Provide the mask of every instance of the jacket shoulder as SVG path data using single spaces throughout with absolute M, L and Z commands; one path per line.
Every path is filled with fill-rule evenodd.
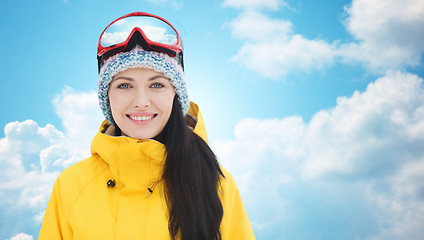
M 232 190 L 233 191 L 237 189 L 237 186 L 234 178 L 231 173 L 221 166 L 220 168 L 223 174 L 223 176 L 220 181 L 224 191 Z
M 232 174 L 228 171 L 225 168 L 221 167 L 221 172 L 222 170 L 223 175 L 220 179 L 220 187 L 221 200 L 224 206 L 225 205 L 229 204 L 231 205 L 234 200 L 238 195 L 239 197 L 239 190 L 235 180 Z
M 40 232 L 39 239 L 72 239 L 72 230 L 68 220 L 73 205 L 89 183 L 104 171 L 106 163 L 100 160 L 98 155 L 94 155 L 67 168 L 60 174 L 55 183 L 53 189 L 44 217 Z
M 92 156 L 72 165 L 67 168 L 59 175 L 58 180 L 61 184 L 65 184 L 70 185 L 67 187 L 76 187 L 84 185 L 101 172 L 107 167 L 104 161 L 99 161 L 99 155 L 94 155 Z
M 64 207 L 70 207 L 87 185 L 107 168 L 107 164 L 103 161 L 99 161 L 99 155 L 94 155 L 77 163 L 67 168 L 60 174 L 55 183 L 53 190 L 53 194 L 56 194 L 60 195 L 63 202 Z
M 221 225 L 222 235 L 222 240 L 251 240 L 255 238 L 251 225 L 246 212 L 237 186 L 233 176 L 225 169 L 221 167 L 221 170 L 224 176 L 221 180 L 221 185 L 222 189 L 221 194 L 221 200 L 223 207 L 224 213 Z

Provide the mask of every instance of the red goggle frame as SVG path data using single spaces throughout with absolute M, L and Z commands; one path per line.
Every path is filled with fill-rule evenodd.
M 97 55 L 99 71 L 105 60 L 119 52 L 126 52 L 131 50 L 137 45 L 148 51 L 155 51 L 164 53 L 172 57 L 175 57 L 179 63 L 183 66 L 183 49 L 181 37 L 175 28 L 166 20 L 158 16 L 142 12 L 135 12 L 123 16 L 115 20 L 105 28 L 99 38 Z

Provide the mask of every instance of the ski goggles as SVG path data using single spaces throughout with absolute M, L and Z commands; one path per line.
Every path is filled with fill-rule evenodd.
M 183 50 L 182 41 L 179 34 L 173 26 L 166 20 L 158 16 L 142 12 L 135 12 L 123 16 L 115 20 L 106 27 L 99 38 L 97 55 L 99 72 L 102 65 L 108 58 L 120 52 L 126 52 L 131 50 L 138 45 L 146 51 L 155 51 L 163 53 L 175 58 L 183 68 Z

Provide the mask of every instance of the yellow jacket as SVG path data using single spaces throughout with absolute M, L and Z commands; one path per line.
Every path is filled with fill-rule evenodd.
M 53 191 L 46 210 L 39 237 L 40 240 L 77 239 L 82 240 L 87 239 L 91 240 L 100 239 L 104 240 L 113 239 L 138 239 L 155 240 L 170 239 L 168 228 L 168 211 L 163 192 L 163 186 L 160 180 L 153 189 L 153 193 L 146 198 L 146 191 L 152 184 L 160 179 L 164 156 L 165 146 L 157 141 L 113 136 L 103 133 L 108 130 L 108 125 L 105 121 L 92 142 L 91 150 L 92 156 L 64 170 L 58 178 L 54 186 Z M 221 199 L 224 211 L 221 227 L 222 240 L 246 240 L 255 239 L 251 226 L 241 200 L 237 187 L 233 178 L 226 170 L 222 169 L 225 176 L 221 181 L 222 187 Z M 189 114 L 198 120 L 193 131 L 207 141 L 206 133 L 202 117 L 196 104 L 191 103 Z M 115 186 L 108 186 L 109 180 L 114 180 Z

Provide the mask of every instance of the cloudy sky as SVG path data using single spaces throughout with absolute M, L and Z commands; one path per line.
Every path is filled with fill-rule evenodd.
M 111 21 L 129 12 L 144 11 L 159 15 L 170 21 L 182 35 L 185 48 L 185 67 L 190 99 L 198 104 L 204 116 L 210 142 L 222 165 L 234 175 L 257 239 L 423 239 L 424 226 L 424 0 L 343 0 L 339 1 L 309 0 L 219 0 L 205 1 L 171 0 L 106 0 L 84 1 L 80 0 L 12 1 L 0 1 L 1 36 L 0 41 L 0 71 L 1 75 L 0 102 L 0 168 L 0 239 L 20 240 L 37 239 L 44 212 L 54 181 L 64 168 L 89 156 L 90 143 L 103 119 L 96 98 L 97 76 L 96 48 L 99 35 Z

